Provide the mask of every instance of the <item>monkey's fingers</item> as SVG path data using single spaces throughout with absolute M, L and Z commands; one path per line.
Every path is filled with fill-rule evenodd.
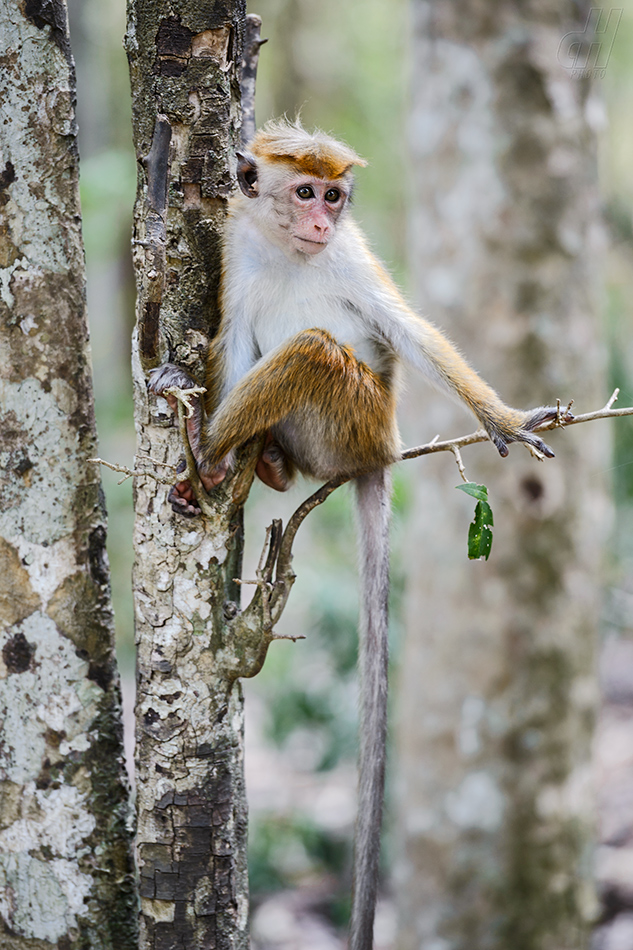
M 560 419 L 563 422 L 572 421 L 574 417 L 573 413 L 567 409 L 563 410 L 558 406 L 543 406 L 526 413 L 526 418 L 523 427 L 530 431 L 537 429 L 543 425 Z
M 501 457 L 507 457 L 509 452 L 507 439 L 498 433 L 496 432 L 488 432 L 489 435 L 493 443 L 497 449 Z
M 554 458 L 555 454 L 551 448 L 539 437 L 536 435 L 526 433 L 524 437 L 521 440 L 529 446 L 535 449 L 539 453 L 547 458 Z

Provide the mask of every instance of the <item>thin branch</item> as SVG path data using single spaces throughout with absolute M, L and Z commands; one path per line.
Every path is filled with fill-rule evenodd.
M 255 90 L 256 78 L 260 47 L 269 40 L 260 38 L 262 19 L 256 14 L 248 14 L 245 20 L 244 47 L 240 80 L 242 100 L 241 144 L 246 147 L 256 132 L 255 112 Z
M 317 490 L 298 507 L 289 520 L 280 542 L 276 575 L 271 596 L 271 616 L 273 623 L 277 623 L 283 611 L 295 576 L 292 570 L 292 550 L 295 537 L 300 526 L 310 512 L 320 505 L 339 487 L 352 479 L 353 475 L 334 478 Z M 488 435 L 482 428 L 475 432 L 455 439 L 440 441 L 438 436 L 428 443 L 404 451 L 397 461 L 410 459 L 443 451 L 449 451 L 453 453 L 463 480 L 467 481 L 460 449 L 466 446 L 490 440 Z M 535 431 L 563 428 L 596 419 L 633 415 L 633 407 L 621 409 L 612 409 L 613 404 L 617 398 L 619 390 L 616 389 L 603 409 L 569 418 L 568 414 L 574 401 L 569 403 L 565 409 L 561 411 L 559 399 L 555 419 L 538 427 Z M 542 460 L 542 454 L 536 450 L 531 453 Z
M 593 412 L 576 415 L 572 418 L 565 417 L 574 401 L 570 402 L 566 410 L 558 413 L 556 418 L 537 427 L 534 431 L 544 431 L 567 427 L 582 423 L 599 419 L 633 415 L 633 407 L 618 409 L 611 409 L 620 391 L 616 389 L 603 409 Z M 405 450 L 401 456 L 401 460 L 414 458 L 442 451 L 454 451 L 454 447 L 461 448 L 465 446 L 490 440 L 488 435 L 482 428 L 473 433 L 454 439 L 440 442 L 435 439 L 431 442 L 420 446 Z
M 461 477 L 464 482 L 468 481 L 465 471 L 465 467 L 463 463 L 462 457 L 459 449 L 456 445 L 452 445 L 451 450 L 453 453 Z
M 116 484 L 122 485 L 129 477 L 147 477 L 152 479 L 161 484 L 171 485 L 176 474 L 175 467 L 166 463 L 157 461 L 147 456 L 145 457 L 139 456 L 138 458 L 151 461 L 154 464 L 162 465 L 170 469 L 172 474 L 168 477 L 162 477 L 151 471 L 132 470 L 125 466 L 112 463 L 97 457 L 87 459 L 88 462 L 102 465 L 115 472 L 122 473 L 125 477 Z
M 207 392 L 206 387 L 192 387 L 188 389 L 182 389 L 176 386 L 167 388 L 163 391 L 163 395 L 168 394 L 174 396 L 182 406 L 185 414 L 186 419 L 191 418 L 196 408 L 191 403 L 192 398 L 202 395 Z

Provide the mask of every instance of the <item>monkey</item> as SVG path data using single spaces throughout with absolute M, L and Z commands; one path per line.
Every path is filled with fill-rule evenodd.
M 390 488 L 389 467 L 401 454 L 396 415 L 401 361 L 426 374 L 433 383 L 464 402 L 479 421 L 503 458 L 512 442 L 523 442 L 543 458 L 554 454 L 534 430 L 558 414 L 554 406 L 525 411 L 508 408 L 494 390 L 478 376 L 443 333 L 412 310 L 371 250 L 349 212 L 354 180 L 353 168 L 367 163 L 348 146 L 322 132 L 307 132 L 300 123 L 281 120 L 267 122 L 255 135 L 247 151 L 237 153 L 238 192 L 230 199 L 224 239 L 220 293 L 221 324 L 208 353 L 205 400 L 195 397 L 186 430 L 202 484 L 209 491 L 221 483 L 232 466 L 235 450 L 257 436 L 262 441 L 255 472 L 266 485 L 281 492 L 289 487 L 297 471 L 323 481 L 342 476 L 355 478 L 358 508 L 361 594 L 359 657 L 361 689 L 358 809 L 355 836 L 349 950 L 372 950 L 384 788 L 387 691 L 387 618 Z M 151 372 L 150 391 L 162 395 L 169 387 L 190 388 L 197 383 L 182 369 L 168 363 Z M 169 496 L 173 509 L 190 518 L 201 513 L 191 485 L 188 481 L 176 483 Z M 173 409 L 177 400 L 165 395 Z

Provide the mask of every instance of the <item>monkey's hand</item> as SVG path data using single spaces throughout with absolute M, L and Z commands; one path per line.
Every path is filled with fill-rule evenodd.
M 178 405 L 178 398 L 168 390 L 178 389 L 186 393 L 195 392 L 188 397 L 192 399 L 201 394 L 202 390 L 188 373 L 175 364 L 166 363 L 159 367 L 150 371 L 148 385 L 149 391 L 166 399 L 171 409 L 176 413 Z M 190 401 L 187 407 L 190 415 L 193 410 Z
M 563 422 L 570 421 L 574 418 L 572 413 L 567 410 L 561 411 L 560 407 L 540 407 L 529 411 L 506 410 L 506 414 L 501 419 L 488 416 L 481 418 L 486 431 L 502 457 L 506 457 L 509 451 L 508 444 L 514 442 L 522 442 L 528 445 L 538 457 L 554 458 L 555 454 L 552 450 L 534 431 L 549 423 L 556 421 Z

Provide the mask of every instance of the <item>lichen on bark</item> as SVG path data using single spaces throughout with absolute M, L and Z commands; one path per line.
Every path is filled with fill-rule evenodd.
M 105 518 L 98 473 L 87 461 L 96 446 L 85 302 L 85 282 L 78 187 L 74 75 L 64 1 L 3 6 L 0 90 L 2 129 L 0 176 L 0 556 L 2 591 L 0 598 L 0 720 L 3 724 L 0 751 L 0 942 L 13 950 L 51 945 L 131 950 L 136 944 L 136 905 L 133 884 L 128 795 L 123 758 L 119 690 L 105 548 Z

